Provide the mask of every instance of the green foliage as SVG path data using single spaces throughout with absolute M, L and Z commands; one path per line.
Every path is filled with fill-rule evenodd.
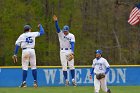
M 45 35 L 36 39 L 36 45 L 37 65 L 60 65 L 59 50 L 59 43 L 58 38 L 52 17 L 54 14 L 58 16 L 59 24 L 61 29 L 66 24 L 70 26 L 70 32 L 74 34 L 76 38 L 75 51 L 75 65 L 91 65 L 94 57 L 95 56 L 94 51 L 97 49 L 103 49 L 103 56 L 109 60 L 110 64 L 140 64 L 139 60 L 140 58 L 139 34 L 140 34 L 139 30 L 139 26 L 133 27 L 128 25 L 127 21 L 129 14 L 134 2 L 129 2 L 121 1 L 125 3 L 129 3 L 132 4 L 128 6 L 124 5 L 116 5 L 114 0 L 108 0 L 104 1 L 100 0 L 2 0 L 0 4 L 0 61 L 1 61 L 0 65 L 21 65 L 20 59 L 21 57 L 21 49 L 18 54 L 19 60 L 18 64 L 13 64 L 11 57 L 13 55 L 13 51 L 15 46 L 15 42 L 19 35 L 23 33 L 23 26 L 26 24 L 31 24 L 33 31 L 38 31 L 37 24 L 41 23 L 45 29 Z

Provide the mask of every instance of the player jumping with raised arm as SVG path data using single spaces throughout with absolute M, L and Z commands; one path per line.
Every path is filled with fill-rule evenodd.
M 60 58 L 62 67 L 63 73 L 65 80 L 65 85 L 68 86 L 69 84 L 69 82 L 67 76 L 67 64 L 68 64 L 70 69 L 72 80 L 73 87 L 74 86 L 76 86 L 75 77 L 75 72 L 74 63 L 74 59 L 70 60 L 68 60 L 67 56 L 70 54 L 74 55 L 74 50 L 75 40 L 75 36 L 71 33 L 69 31 L 69 26 L 65 25 L 62 30 L 62 32 L 60 29 L 58 23 L 57 17 L 54 15 L 53 18 L 55 22 L 56 31 L 57 31 L 59 39 L 60 45 Z
M 93 61 L 92 68 L 92 70 L 90 74 L 90 78 L 92 78 L 92 74 L 94 73 L 94 81 L 95 93 L 99 93 L 100 87 L 101 87 L 104 92 L 111 93 L 110 89 L 107 88 L 107 80 L 106 82 L 107 76 L 108 71 L 109 73 L 110 67 L 110 66 L 106 59 L 102 57 L 102 50 L 96 50 L 96 57 Z
M 20 35 L 15 44 L 15 49 L 13 57 L 16 57 L 18 52 L 19 47 L 21 46 L 22 50 L 22 65 L 23 75 L 22 82 L 20 86 L 21 87 L 27 87 L 26 84 L 26 82 L 28 67 L 30 61 L 30 63 L 32 71 L 33 79 L 34 77 L 34 82 L 33 86 L 36 87 L 38 87 L 37 80 L 37 75 L 36 60 L 36 56 L 34 48 L 35 46 L 35 38 L 41 36 L 45 33 L 43 28 L 41 24 L 38 25 L 38 26 L 40 30 L 39 32 L 31 32 L 31 26 L 29 25 L 25 25 L 24 28 L 24 33 Z

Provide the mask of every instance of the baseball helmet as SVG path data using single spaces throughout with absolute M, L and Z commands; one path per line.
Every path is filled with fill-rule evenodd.
M 70 26 L 66 25 L 64 26 L 62 31 L 69 31 L 69 27 Z
M 98 50 L 97 49 L 95 53 L 98 54 L 102 54 L 103 51 L 99 49 Z
M 24 31 L 27 31 L 32 28 L 31 27 L 30 25 L 25 25 L 24 27 Z

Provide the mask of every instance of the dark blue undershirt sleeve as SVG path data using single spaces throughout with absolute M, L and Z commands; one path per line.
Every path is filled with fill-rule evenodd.
M 90 75 L 92 75 L 94 71 L 94 69 L 93 67 L 90 73 Z
M 55 25 L 57 33 L 61 32 L 60 31 L 59 24 L 58 26 L 58 21 L 55 21 Z
M 40 35 L 40 36 L 44 34 L 45 34 L 44 29 L 40 23 L 40 33 L 39 31 Z
M 74 54 L 74 50 L 75 42 L 70 42 L 71 46 L 71 49 Z
M 107 67 L 106 70 L 105 74 L 106 74 L 110 71 L 110 67 Z
M 19 47 L 18 45 L 15 46 L 14 55 L 17 55 Z

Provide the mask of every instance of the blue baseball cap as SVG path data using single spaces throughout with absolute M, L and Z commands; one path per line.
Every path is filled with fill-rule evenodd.
M 66 25 L 64 26 L 62 31 L 69 31 L 69 27 L 70 26 Z
M 98 54 L 102 54 L 102 50 L 98 49 L 98 51 L 97 49 L 95 53 Z
M 31 27 L 30 25 L 25 25 L 24 28 L 24 30 L 28 30 L 32 28 Z

